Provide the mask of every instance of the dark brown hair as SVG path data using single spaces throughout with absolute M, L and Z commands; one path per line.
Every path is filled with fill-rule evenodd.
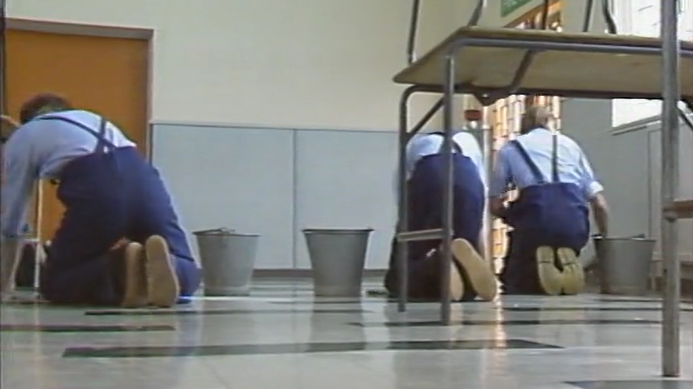
M 24 124 L 39 115 L 45 113 L 57 111 L 69 110 L 73 109 L 71 103 L 65 98 L 59 95 L 52 93 L 42 93 L 34 96 L 22 104 L 19 117 L 20 123 Z

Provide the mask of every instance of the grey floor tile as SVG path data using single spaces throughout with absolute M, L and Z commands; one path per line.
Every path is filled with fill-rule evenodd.
M 354 352 L 425 350 L 431 351 L 442 350 L 531 349 L 558 349 L 558 346 L 522 340 L 509 339 L 507 340 L 469 340 L 447 341 L 405 341 L 383 342 L 346 342 L 312 343 L 258 344 L 199 346 L 141 347 L 112 347 L 104 348 L 82 347 L 68 348 L 63 355 L 69 358 L 130 358 L 163 357 L 216 356 L 231 355 L 253 355 L 266 354 L 270 355 L 285 354 Z
M 463 388 L 498 389 L 641 389 L 668 389 L 691 388 L 693 349 L 693 317 L 690 304 L 682 304 L 681 325 L 682 382 L 659 381 L 660 367 L 661 315 L 659 300 L 592 295 L 552 297 L 530 296 L 503 296 L 495 302 L 454 304 L 452 311 L 454 326 L 440 326 L 437 303 L 410 303 L 407 312 L 397 312 L 396 304 L 383 298 L 365 296 L 359 299 L 315 298 L 309 281 L 257 282 L 249 297 L 209 298 L 197 297 L 192 305 L 171 310 L 107 310 L 84 307 L 70 308 L 31 303 L 0 306 L 0 387 L 14 389 L 87 389 L 157 388 L 248 389 L 275 387 L 290 389 L 350 389 L 354 387 L 400 389 L 458 389 Z
M 649 380 L 641 380 L 629 381 L 626 380 L 622 381 L 592 381 L 570 382 L 570 384 L 583 389 L 693 389 L 693 381 Z
M 172 331 L 176 329 L 172 326 L 166 325 L 62 325 L 40 324 L 4 324 L 0 326 L 0 331 L 5 332 L 34 332 L 57 333 L 94 333 L 117 332 L 142 332 L 165 331 Z

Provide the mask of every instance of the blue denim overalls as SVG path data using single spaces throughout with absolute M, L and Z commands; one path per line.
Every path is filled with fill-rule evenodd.
M 508 234 L 508 247 L 501 276 L 505 292 L 513 294 L 527 294 L 542 293 L 539 284 L 536 263 L 536 249 L 540 246 L 548 246 L 554 248 L 564 247 L 573 249 L 577 255 L 589 240 L 589 218 L 588 201 L 582 189 L 575 183 L 560 183 L 558 172 L 558 136 L 554 133 L 552 155 L 552 180 L 547 183 L 538 167 L 520 143 L 516 140 L 510 141 L 532 172 L 538 184 L 521 189 L 518 198 L 510 204 L 503 221 L 513 229 Z
M 442 221 L 442 208 L 446 159 L 441 146 L 439 153 L 422 157 L 416 164 L 408 183 L 408 230 L 411 231 L 440 228 Z M 483 225 L 483 216 L 485 201 L 484 185 L 476 166 L 470 158 L 462 154 L 460 146 L 453 141 L 454 152 L 453 157 L 453 199 L 454 205 L 453 230 L 453 239 L 462 238 L 471 243 L 473 247 L 478 247 L 479 236 Z M 426 257 L 430 251 L 439 248 L 440 240 L 409 242 L 408 254 L 409 272 L 409 296 L 414 299 L 438 299 L 440 295 L 440 267 L 437 260 Z M 391 295 L 397 295 L 397 242 L 393 239 L 389 268 L 385 280 L 385 286 Z M 465 300 L 475 298 L 468 286 L 470 282 L 465 282 Z M 443 136 L 442 132 L 434 132 L 433 135 Z M 463 270 L 459 269 L 461 274 L 466 277 Z
M 60 174 L 57 195 L 65 207 L 65 212 L 47 254 L 47 259 L 40 279 L 40 291 L 44 298 L 55 303 L 105 305 L 117 305 L 121 303 L 123 291 L 119 281 L 122 276 L 122 257 L 114 258 L 110 250 L 119 240 L 126 238 L 131 241 L 143 243 L 152 235 L 160 235 L 165 239 L 175 260 L 176 272 L 179 279 L 182 297 L 191 296 L 200 285 L 200 272 L 193 259 L 184 233 L 179 224 L 171 199 L 157 170 L 142 157 L 135 147 L 117 147 L 105 138 L 107 122 L 102 117 L 98 131 L 70 119 L 56 115 L 46 115 L 34 120 L 57 120 L 67 122 L 92 134 L 99 140 L 92 154 L 77 158 L 67 163 Z

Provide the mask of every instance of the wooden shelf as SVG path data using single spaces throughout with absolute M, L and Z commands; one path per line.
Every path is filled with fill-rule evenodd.
M 590 98 L 636 98 L 661 99 L 661 55 L 652 55 L 653 50 L 659 50 L 662 44 L 661 39 L 624 35 L 558 32 L 547 30 L 531 30 L 510 28 L 462 27 L 425 55 L 398 73 L 394 78 L 395 83 L 441 88 L 445 83 L 445 75 L 442 70 L 451 45 L 467 40 L 488 43 L 462 47 L 455 54 L 455 80 L 462 88 L 460 92 L 472 93 L 494 91 L 512 84 L 528 49 L 515 47 L 504 47 L 502 43 L 522 43 L 574 45 L 583 49 L 570 50 L 545 48 L 537 51 L 515 93 L 530 95 L 552 94 L 558 96 Z M 681 42 L 681 69 L 693 68 L 693 42 L 685 42 Z M 680 76 L 681 96 L 693 99 L 693 72 L 681 72 Z M 650 49 L 647 53 L 623 53 L 618 50 L 623 47 Z

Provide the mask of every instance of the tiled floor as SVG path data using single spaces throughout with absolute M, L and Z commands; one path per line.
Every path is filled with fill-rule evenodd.
M 503 388 L 668 389 L 693 388 L 693 357 L 692 346 L 693 306 L 683 304 L 681 330 L 683 379 L 675 382 L 660 380 L 660 303 L 646 299 L 626 299 L 588 295 L 576 297 L 503 297 L 499 302 L 458 304 L 453 307 L 454 326 L 444 327 L 437 324 L 438 304 L 410 304 L 409 313 L 397 313 L 396 307 L 380 298 L 314 300 L 309 283 L 265 282 L 256 284 L 251 297 L 198 299 L 192 306 L 176 310 L 147 310 L 129 311 L 80 308 L 68 309 L 39 304 L 6 305 L 1 308 L 2 389 L 159 389 L 193 388 L 198 389 L 302 389 L 431 388 L 442 389 Z M 378 287 L 374 281 L 366 287 Z

